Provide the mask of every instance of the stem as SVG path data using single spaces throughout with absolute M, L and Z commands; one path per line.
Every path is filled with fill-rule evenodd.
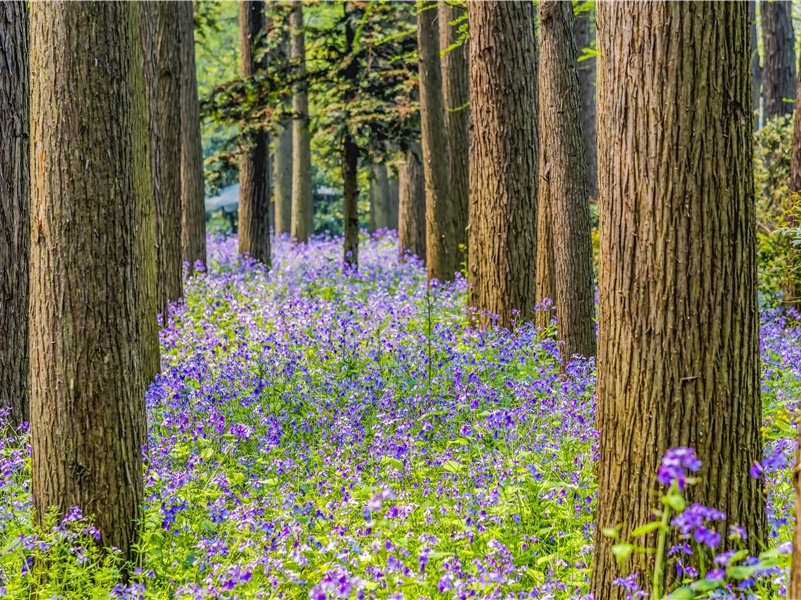
M 654 568 L 652 587 L 652 600 L 661 600 L 664 583 L 664 558 L 669 519 L 670 507 L 665 503 L 662 517 L 657 549 L 656 560 Z

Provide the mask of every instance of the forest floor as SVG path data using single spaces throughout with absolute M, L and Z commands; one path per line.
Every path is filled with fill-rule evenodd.
M 361 242 L 359 274 L 344 274 L 340 268 L 341 240 L 317 240 L 298 250 L 279 239 L 271 272 L 237 258 L 235 238 L 209 237 L 209 271 L 187 281 L 184 300 L 162 334 L 163 371 L 148 392 L 149 462 L 145 480 L 147 509 L 139 565 L 131 585 L 114 587 L 116 597 L 153 598 L 564 598 L 586 595 L 593 543 L 595 490 L 594 362 L 574 362 L 561 377 L 552 334 L 525 324 L 514 331 L 475 331 L 464 326 L 465 281 L 428 290 L 422 266 L 396 260 L 397 238 L 389 234 Z M 0 596 L 27 597 L 29 566 L 38 555 L 56 556 L 62 566 L 46 585 L 54 594 L 77 599 L 116 586 L 114 566 L 83 549 L 68 525 L 36 538 L 31 527 L 27 453 L 0 441 Z M 762 336 L 767 486 L 773 547 L 792 538 L 791 468 L 795 431 L 792 416 L 801 386 L 801 329 L 788 325 L 776 311 L 763 310 Z M 770 585 L 781 588 L 781 574 Z

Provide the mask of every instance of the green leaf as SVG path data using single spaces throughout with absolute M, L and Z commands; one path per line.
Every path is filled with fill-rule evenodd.
M 385 456 L 381 460 L 382 464 L 390 465 L 399 471 L 403 471 L 403 462 L 397 459 Z
M 463 468 L 462 464 L 452 460 L 447 460 L 443 465 L 443 469 L 447 472 L 454 474 L 458 474 Z
M 681 495 L 675 494 L 669 494 L 662 497 L 663 503 L 672 508 L 677 512 L 681 512 L 685 509 L 686 505 L 684 500 Z
M 696 581 L 692 585 L 692 589 L 697 592 L 707 592 L 718 588 L 724 585 L 724 581 L 719 581 L 704 579 Z
M 611 538 L 618 539 L 619 535 L 619 530 L 623 526 L 619 525 L 613 528 L 610 527 L 602 528 L 601 532 L 604 535 Z
M 750 577 L 754 574 L 757 569 L 757 566 L 731 566 L 726 569 L 726 572 L 729 577 L 740 580 L 746 579 Z
M 688 586 L 683 586 L 676 589 L 671 594 L 666 597 L 666 600 L 693 600 L 696 595 L 694 590 Z
M 629 543 L 619 543 L 612 546 L 612 552 L 615 556 L 618 562 L 621 563 L 623 562 L 630 556 L 634 549 L 634 545 Z
M 654 531 L 661 527 L 661 523 L 657 521 L 652 522 L 644 525 L 634 529 L 630 534 L 631 537 L 637 537 L 645 535 Z

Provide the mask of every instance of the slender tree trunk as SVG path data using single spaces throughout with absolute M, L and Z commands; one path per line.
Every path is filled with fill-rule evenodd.
M 491 1 L 469 3 L 471 95 L 474 124 L 473 161 L 470 171 L 470 223 L 476 237 L 470 240 L 469 280 L 472 286 L 469 301 L 481 322 L 488 323 L 488 314 L 497 315 L 499 324 L 506 327 L 534 318 L 536 282 L 538 161 L 539 155 L 537 112 L 537 71 L 533 5 L 526 2 L 506 2 Z
M 555 312 L 554 307 L 556 299 L 556 270 L 554 262 L 554 247 L 552 225 L 552 218 L 548 164 L 548 139 L 543 139 L 540 144 L 539 177 L 537 215 L 536 290 L 536 303 L 540 309 L 536 311 L 534 322 L 537 328 L 545 328 L 549 326 Z M 544 130 L 543 111 L 540 106 L 539 115 L 539 122 L 540 130 Z
M 289 234 L 291 230 L 293 155 L 293 127 L 290 121 L 284 120 L 278 126 L 274 138 L 274 170 L 275 208 L 275 234 Z M 281 44 L 280 49 L 283 58 L 289 58 L 289 39 L 284 39 Z
M 795 43 L 792 22 L 792 2 L 785 0 L 769 0 L 761 3 L 761 16 L 763 35 L 764 59 L 765 113 L 766 120 L 778 115 L 793 114 L 794 104 L 796 89 Z
M 178 1 L 179 32 L 181 36 L 180 46 L 181 78 L 180 100 L 181 104 L 181 168 L 182 210 L 182 260 L 188 264 L 191 272 L 198 261 L 205 264 L 206 260 L 205 197 L 199 103 L 195 62 L 193 1 L 189 0 Z
M 792 599 L 801 597 L 801 421 L 797 414 L 798 429 L 796 457 L 796 464 L 793 475 L 794 490 L 796 502 L 795 509 L 795 521 L 793 541 L 793 548 L 788 598 Z
M 425 185 L 423 167 L 420 161 L 421 151 L 418 143 L 411 151 L 407 152 L 404 163 L 400 166 L 399 178 L 399 249 L 401 258 L 409 253 L 423 260 L 426 260 L 426 220 Z
M 799 258 L 797 249 L 791 246 L 788 250 L 791 263 L 786 272 L 782 288 L 784 303 L 795 308 L 801 307 L 801 274 L 797 273 L 794 267 L 798 265 Z M 794 126 L 791 161 L 790 178 L 791 192 L 801 193 L 801 111 L 795 111 L 793 122 Z M 798 214 L 799 208 L 797 200 L 791 194 L 786 199 L 782 208 L 786 211 L 788 224 L 793 227 L 798 227 Z M 801 69 L 799 69 L 797 84 L 797 91 L 801 93 Z
M 29 122 L 29 102 L 28 9 L 25 1 L 3 0 L 0 4 L 0 103 L 0 222 L 0 409 L 10 408 L 9 422 L 16 427 L 29 420 L 28 383 L 29 364 L 28 335 L 30 224 Z
M 399 215 L 399 197 L 400 193 L 399 184 L 399 178 L 394 174 L 389 177 L 388 183 L 389 187 L 389 214 L 388 225 L 389 229 L 397 231 L 398 229 Z
M 442 80 L 440 65 L 440 52 L 437 3 L 426 0 L 417 18 L 417 29 L 419 69 L 420 106 L 422 130 L 422 149 L 426 194 L 426 237 L 428 278 L 451 282 L 459 268 L 459 253 L 455 227 L 454 204 L 450 195 L 448 142 L 445 125 L 445 113 Z
M 308 98 L 305 81 L 295 85 L 293 100 L 293 111 L 295 116 L 293 121 L 292 202 L 291 237 L 301 243 L 307 242 L 312 230 L 313 216 L 311 184 L 311 161 Z M 305 70 L 305 38 L 303 27 L 302 3 L 298 0 L 294 0 L 292 4 L 291 23 L 291 59 L 298 62 L 298 72 L 302 74 Z
M 598 193 L 597 182 L 597 154 L 596 121 L 595 82 L 596 60 L 593 56 L 578 63 L 578 72 L 582 114 L 582 132 L 586 155 L 588 182 L 588 194 L 595 199 Z M 590 11 L 585 10 L 576 16 L 574 29 L 574 33 L 578 56 L 582 55 L 584 49 L 590 47 L 594 37 L 591 26 Z
M 443 2 L 438 7 L 440 42 L 440 50 L 445 53 L 441 59 L 442 84 L 445 113 L 445 127 L 448 149 L 449 186 L 457 248 L 467 246 L 467 237 L 469 195 L 470 95 L 470 79 L 468 55 L 468 39 L 460 40 L 459 25 L 450 24 L 466 15 L 466 8 Z M 459 42 L 460 45 L 450 48 Z
M 182 266 L 181 147 L 181 80 L 179 10 L 178 2 L 157 2 L 157 43 L 159 142 L 158 154 L 161 160 L 161 173 L 162 193 L 153 198 L 162 205 L 156 207 L 156 219 L 163 219 L 156 226 L 158 244 L 156 250 L 158 309 L 162 313 L 164 324 L 168 321 L 167 306 L 182 297 Z
M 138 92 L 132 82 L 132 47 L 140 43 L 135 4 L 111 2 L 103 3 L 31 3 L 31 155 L 37 157 L 31 167 L 32 216 L 30 333 L 31 371 L 31 423 L 32 491 L 36 517 L 40 522 L 52 506 L 63 516 L 73 505 L 94 516 L 104 546 L 117 546 L 125 559 L 131 559 L 144 499 L 142 449 L 146 441 L 144 385 L 141 369 L 141 312 L 138 304 L 141 275 L 137 245 L 139 203 L 149 200 L 148 178 L 134 172 L 148 164 L 133 148 L 148 135 L 132 100 Z
M 666 2 L 606 2 L 598 4 L 599 74 L 598 78 L 600 227 L 601 243 L 597 428 L 600 433 L 597 530 L 621 524 L 623 536 L 649 520 L 658 503 L 656 473 L 662 456 L 670 447 L 693 447 L 704 464 L 698 483 L 687 490 L 690 501 L 717 508 L 748 530 L 752 553 L 766 536 L 766 506 L 760 483 L 749 476 L 749 467 L 762 456 L 759 346 L 751 105 L 750 43 L 747 2 L 678 3 Z M 611 582 L 622 573 L 610 549 L 613 540 L 598 534 L 590 589 L 598 600 L 625 597 L 625 590 Z M 645 546 L 655 547 L 654 535 L 637 540 Z
M 752 88 L 752 107 L 754 114 L 754 129 L 759 129 L 760 107 L 760 100 L 762 96 L 762 87 L 763 71 L 760 60 L 757 31 L 756 4 L 756 0 L 749 0 L 750 42 L 752 79 L 753 83 Z
M 370 188 L 369 187 L 370 200 L 370 212 L 371 232 L 389 227 L 390 209 L 390 196 L 389 184 L 386 165 L 381 164 L 371 165 Z
M 591 220 L 588 197 L 589 177 L 582 130 L 582 107 L 577 58 L 577 48 L 574 40 L 572 3 L 557 0 L 541 0 L 539 6 L 541 43 L 539 89 L 541 130 L 548 132 L 541 143 L 546 149 L 545 177 L 540 180 L 541 188 L 546 187 L 552 222 L 553 259 L 555 270 L 556 312 L 563 365 L 574 355 L 593 357 L 596 352 L 594 282 L 591 235 Z
M 354 268 L 358 268 L 359 222 L 358 213 L 358 164 L 360 151 L 350 133 L 346 131 L 343 141 L 342 155 L 344 238 L 344 264 Z M 354 58 L 346 68 L 344 75 L 348 90 L 345 95 L 348 106 L 354 101 L 358 79 L 358 64 Z M 353 52 L 355 41 L 355 32 L 353 24 L 355 8 L 349 2 L 344 2 L 343 10 L 346 21 L 346 48 Z
M 266 265 L 270 266 L 270 239 L 269 216 L 270 190 L 268 158 L 269 154 L 269 137 L 267 131 L 259 131 L 245 140 L 240 159 L 239 222 L 239 254 L 247 254 Z M 239 6 L 241 73 L 243 77 L 251 77 L 264 67 L 263 63 L 256 60 L 255 54 L 260 35 L 264 29 L 264 2 L 260 0 L 243 0 Z

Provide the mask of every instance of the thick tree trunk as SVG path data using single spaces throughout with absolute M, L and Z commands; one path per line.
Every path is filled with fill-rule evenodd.
M 578 71 L 582 116 L 582 132 L 586 155 L 588 182 L 588 192 L 591 197 L 597 198 L 597 154 L 596 121 L 595 82 L 596 60 L 593 56 L 578 63 Z M 594 36 L 591 26 L 590 11 L 584 10 L 575 18 L 574 34 L 579 57 L 584 49 L 590 47 Z
M 793 476 L 794 490 L 796 502 L 795 505 L 795 520 L 793 542 L 793 548 L 788 599 L 801 598 L 801 419 L 798 419 L 798 429 L 796 457 L 796 464 Z
M 156 227 L 158 244 L 156 250 L 158 308 L 166 325 L 168 319 L 167 308 L 170 302 L 178 300 L 182 295 L 182 226 L 181 187 L 181 81 L 179 7 L 178 2 L 157 2 L 157 42 L 156 46 L 158 77 L 159 156 L 161 160 L 161 173 L 162 193 L 153 199 L 162 205 L 156 207 Z
M 801 111 L 795 111 L 793 122 L 794 128 L 791 159 L 790 182 L 792 192 L 801 193 Z M 786 273 L 782 288 L 784 303 L 797 309 L 801 306 L 801 285 L 799 281 L 799 275 L 791 267 Z M 798 210 L 797 203 L 792 194 L 785 200 L 783 208 L 787 212 L 789 225 L 794 227 L 798 226 Z M 788 249 L 792 263 L 796 264 L 799 258 L 797 249 L 792 247 Z M 801 93 L 801 69 L 799 69 L 797 84 L 797 91 Z
M 270 229 L 269 218 L 270 188 L 268 159 L 269 155 L 269 137 L 267 131 L 259 131 L 243 142 L 240 161 L 240 182 L 238 215 L 239 221 L 239 254 L 247 254 L 266 265 L 270 266 Z M 242 0 L 239 6 L 241 73 L 243 77 L 253 76 L 264 67 L 263 63 L 256 60 L 255 54 L 259 37 L 264 29 L 264 2 L 260 0 Z
M 760 60 L 757 31 L 756 4 L 756 0 L 749 0 L 750 42 L 752 81 L 752 109 L 754 114 L 753 119 L 755 130 L 759 128 L 760 110 L 760 102 L 762 95 L 762 86 L 763 70 Z
M 537 328 L 548 328 L 555 311 L 554 307 L 556 299 L 556 270 L 554 262 L 554 247 L 552 225 L 552 217 L 547 153 L 548 149 L 547 139 L 543 139 L 540 143 L 539 178 L 538 191 L 537 220 L 536 285 L 536 304 L 541 308 L 536 311 L 534 321 Z M 540 130 L 544 130 L 543 123 L 543 112 L 540 106 L 539 115 L 539 124 Z
M 313 214 L 311 180 L 311 160 L 308 97 L 305 81 L 295 85 L 293 97 L 293 110 L 294 114 L 293 127 L 292 195 L 291 237 L 301 243 L 307 242 L 313 228 Z M 292 2 L 291 25 L 291 58 L 298 63 L 298 71 L 301 75 L 305 70 L 305 38 L 303 26 L 302 2 L 296 0 Z
M 499 325 L 506 326 L 533 319 L 536 292 L 537 204 L 539 147 L 537 116 L 537 71 L 533 5 L 526 2 L 506 2 L 490 1 L 469 3 L 471 94 L 474 128 L 472 164 L 470 170 L 470 220 L 471 226 L 469 278 L 472 285 L 469 301 L 483 323 L 489 322 L 488 314 L 497 315 Z
M 195 62 L 193 1 L 183 0 L 179 3 L 180 34 L 181 86 L 180 94 L 181 108 L 181 130 L 182 134 L 181 151 L 182 229 L 182 259 L 189 264 L 190 273 L 197 261 L 206 264 L 205 197 L 199 103 Z
M 450 25 L 465 14 L 465 7 L 455 6 L 447 2 L 441 2 L 439 6 L 439 14 L 440 50 L 445 52 L 441 59 L 442 84 L 445 113 L 445 128 L 448 145 L 449 187 L 457 248 L 467 246 L 467 234 L 469 203 L 470 89 L 469 84 L 468 39 L 463 40 L 460 45 L 449 50 L 446 50 L 460 41 L 459 25 Z
M 539 6 L 541 47 L 540 52 L 539 102 L 541 131 L 549 132 L 542 141 L 545 159 L 545 177 L 540 179 L 541 188 L 546 187 L 552 223 L 552 234 L 556 311 L 563 364 L 575 355 L 590 357 L 596 354 L 594 283 L 591 234 L 591 220 L 588 197 L 589 178 L 582 129 L 582 107 L 576 48 L 573 33 L 573 15 L 571 3 L 558 0 L 541 0 Z
M 32 216 L 30 334 L 31 365 L 31 423 L 32 491 L 36 517 L 41 521 L 52 506 L 62 515 L 76 505 L 87 515 L 93 514 L 104 546 L 117 546 L 125 559 L 131 559 L 143 502 L 142 446 L 147 442 L 141 355 L 141 312 L 137 304 L 141 277 L 137 222 L 138 204 L 149 200 L 148 180 L 134 171 L 148 164 L 134 151 L 136 140 L 148 137 L 132 100 L 136 92 L 132 84 L 131 46 L 140 43 L 136 14 L 129 3 L 31 3 L 31 155 L 38 158 L 31 167 Z
M 360 150 L 347 130 L 343 138 L 342 156 L 344 239 L 343 250 L 344 264 L 352 268 L 358 268 L 359 223 L 358 212 L 358 166 Z M 344 77 L 348 90 L 345 95 L 347 106 L 354 101 L 358 82 L 358 63 L 353 59 L 345 69 Z M 355 44 L 355 31 L 353 27 L 354 13 L 356 9 L 348 2 L 344 2 L 343 11 L 346 22 L 345 28 L 346 48 L 352 52 Z
M 399 246 L 400 256 L 404 257 L 408 252 L 423 260 L 426 260 L 426 220 L 425 185 L 423 167 L 420 161 L 421 151 L 418 143 L 412 150 L 406 153 L 405 162 L 400 166 L 399 177 Z
M 425 178 L 426 200 L 426 237 L 428 278 L 451 282 L 459 268 L 459 255 L 454 218 L 455 209 L 450 192 L 448 143 L 445 125 L 445 113 L 442 80 L 440 65 L 440 52 L 437 3 L 426 0 L 417 18 L 417 29 L 419 68 L 420 107 L 422 131 L 422 154 Z
M 25 1 L 3 0 L 0 4 L 0 103 L 0 222 L 0 409 L 10 408 L 10 423 L 16 427 L 29 420 L 28 383 L 29 364 L 28 335 L 30 222 L 29 127 L 29 98 L 28 9 Z
M 678 3 L 664 2 L 606 2 L 598 4 L 599 75 L 598 79 L 600 228 L 601 243 L 597 428 L 600 432 L 596 547 L 590 588 L 598 600 L 625 597 L 625 590 L 611 582 L 622 572 L 610 549 L 613 541 L 599 533 L 604 528 L 622 524 L 622 536 L 649 520 L 658 503 L 656 472 L 665 450 L 680 446 L 694 447 L 703 464 L 698 484 L 687 490 L 690 501 L 718 508 L 748 530 L 752 553 L 766 536 L 766 512 L 760 482 L 749 476 L 749 467 L 762 456 L 759 345 L 752 148 L 750 50 L 747 2 Z M 637 542 L 654 548 L 655 539 L 648 537 Z
M 794 102 L 796 95 L 796 86 L 795 43 L 792 22 L 792 2 L 785 0 L 772 0 L 761 3 L 761 17 L 763 36 L 764 58 L 765 116 L 766 120 L 778 115 L 792 114 L 794 110 Z
M 388 183 L 389 187 L 389 216 L 388 225 L 389 229 L 397 231 L 398 229 L 399 215 L 399 195 L 400 197 L 399 179 L 394 174 L 389 177 Z
M 390 192 L 386 166 L 382 164 L 371 165 L 369 194 L 370 200 L 370 220 L 371 232 L 389 227 L 390 213 Z

